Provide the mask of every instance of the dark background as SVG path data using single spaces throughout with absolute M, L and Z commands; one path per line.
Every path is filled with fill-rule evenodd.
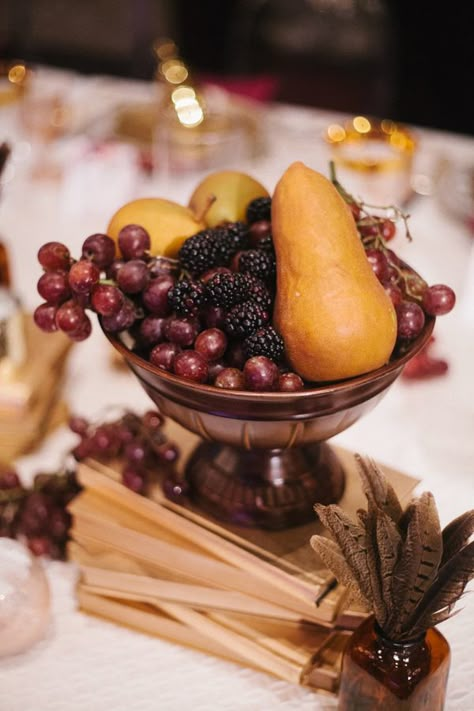
M 460 1 L 450 3 L 397 0 L 15 0 L 0 0 L 0 58 L 20 58 L 34 62 L 51 64 L 81 71 L 151 79 L 154 71 L 153 40 L 165 36 L 172 37 L 179 46 L 181 54 L 197 74 L 221 79 L 236 77 L 269 77 L 275 79 L 273 98 L 286 102 L 378 116 L 439 129 L 474 135 L 473 87 L 473 3 Z

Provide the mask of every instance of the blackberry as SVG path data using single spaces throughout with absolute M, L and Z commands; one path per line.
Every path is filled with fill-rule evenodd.
M 212 267 L 222 265 L 217 239 L 216 234 L 217 231 L 213 229 L 207 229 L 199 232 L 186 239 L 183 243 L 179 251 L 179 258 L 182 268 L 197 276 Z
M 249 235 L 248 226 L 242 222 L 234 222 L 232 223 L 227 223 L 219 229 L 218 244 L 220 254 L 223 260 L 223 264 L 228 264 L 236 253 L 240 250 L 248 248 Z
M 250 281 L 247 275 L 234 272 L 229 273 L 219 273 L 210 278 L 206 285 L 206 298 L 211 304 L 228 309 L 239 303 L 247 300 Z
M 233 307 L 228 313 L 224 321 L 224 329 L 229 336 L 236 338 L 246 338 L 263 326 L 269 321 L 269 312 L 254 302 L 252 301 L 247 301 Z
M 273 300 L 272 296 L 269 290 L 261 280 L 250 274 L 245 274 L 241 274 L 247 279 L 247 298 L 266 309 L 271 307 Z
M 205 286 L 199 282 L 188 280 L 181 280 L 172 287 L 168 293 L 168 301 L 172 309 L 180 316 L 189 316 L 196 315 L 205 301 Z
M 274 245 L 272 235 L 268 234 L 260 239 L 256 245 L 256 249 L 269 252 L 274 254 Z
M 244 352 L 248 358 L 259 355 L 262 355 L 276 362 L 280 359 L 284 351 L 284 341 L 271 325 L 260 328 L 245 339 L 243 343 Z
M 266 220 L 271 221 L 271 197 L 260 197 L 253 200 L 248 204 L 246 212 L 246 219 L 249 224 L 262 220 Z
M 251 274 L 268 284 L 273 284 L 275 278 L 276 268 L 276 262 L 274 253 L 259 249 L 252 249 L 244 252 L 240 255 L 239 264 L 239 271 Z

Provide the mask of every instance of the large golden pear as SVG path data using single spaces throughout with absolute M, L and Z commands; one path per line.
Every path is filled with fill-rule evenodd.
M 272 200 L 272 231 L 277 263 L 277 287 L 274 314 L 274 325 L 284 338 L 287 356 L 292 368 L 308 381 L 337 381 L 366 373 L 384 365 L 389 359 L 395 343 L 397 330 L 396 315 L 392 302 L 374 274 L 367 259 L 350 210 L 330 180 L 300 162 L 294 162 L 283 174 L 276 186 Z
M 151 239 L 151 254 L 176 258 L 180 247 L 187 238 L 205 227 L 203 222 L 196 220 L 191 210 L 184 206 L 172 201 L 157 197 L 136 199 L 124 205 L 112 216 L 107 229 L 107 234 L 117 242 L 120 229 L 129 224 L 138 224 L 148 231 Z
M 245 221 L 247 204 L 254 199 L 260 197 L 268 197 L 269 193 L 263 185 L 247 174 L 232 170 L 211 172 L 197 185 L 189 201 L 189 207 L 195 215 L 202 217 L 208 227 L 213 227 L 225 221 Z

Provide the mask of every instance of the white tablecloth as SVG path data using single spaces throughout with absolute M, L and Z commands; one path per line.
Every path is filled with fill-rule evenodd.
M 195 711 L 244 711 L 334 709 L 335 700 L 178 646 L 121 628 L 77 612 L 74 591 L 76 570 L 71 563 L 45 563 L 53 594 L 52 619 L 47 637 L 28 653 L 0 662 L 0 711 L 131 711 L 177 711 L 191 706 Z M 410 206 L 413 243 L 399 236 L 392 246 L 432 283 L 447 282 L 457 291 L 458 301 L 455 311 L 437 321 L 435 350 L 449 361 L 449 375 L 421 383 L 398 380 L 376 409 L 334 440 L 421 478 L 421 488 L 431 490 L 437 499 L 442 525 L 474 505 L 474 389 L 472 371 L 474 359 L 474 239 L 465 226 L 443 212 L 436 197 L 417 197 Z M 185 203 L 196 181 L 195 177 L 165 186 L 140 175 L 131 162 L 130 147 L 97 156 L 80 134 L 80 125 L 77 134 L 61 140 L 53 150 L 66 169 L 62 182 L 31 182 L 19 146 L 13 166 L 15 174 L 4 184 L 0 206 L 0 233 L 11 248 L 14 283 L 27 309 L 37 306 L 36 282 L 40 272 L 36 259 L 37 248 L 47 240 L 65 241 L 76 255 L 85 236 L 104 229 L 113 210 L 125 201 L 139 195 L 165 194 Z M 265 110 L 265 155 L 240 165 L 271 189 L 285 168 L 296 158 L 327 174 L 327 151 L 321 139 L 321 131 L 334 117 L 324 112 L 288 106 L 272 106 Z M 133 377 L 110 367 L 110 351 L 98 328 L 90 339 L 74 348 L 68 367 L 66 396 L 73 412 L 92 418 L 111 405 L 127 405 L 143 411 L 150 404 Z M 451 644 L 452 660 L 446 709 L 474 709 L 474 603 L 468 594 L 461 604 L 463 611 L 440 628 Z M 137 99 L 151 95 L 150 87 L 101 78 L 72 77 L 67 79 L 80 106 L 87 105 L 93 120 L 103 109 L 136 95 Z M 432 172 L 439 157 L 474 160 L 474 139 L 418 129 L 420 144 L 415 170 Z M 18 468 L 26 482 L 38 469 L 54 470 L 75 438 L 64 428 L 49 438 L 39 451 L 18 461 Z M 0 138 L 20 139 L 11 108 L 0 109 Z

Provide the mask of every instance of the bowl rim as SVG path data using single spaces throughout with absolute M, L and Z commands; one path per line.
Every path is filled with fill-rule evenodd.
M 236 401 L 257 397 L 266 401 L 280 401 L 309 398 L 317 396 L 332 395 L 381 379 L 401 368 L 428 343 L 433 331 L 436 320 L 435 316 L 427 316 L 422 332 L 410 343 L 407 351 L 382 367 L 354 377 L 328 383 L 317 387 L 311 388 L 306 387 L 302 390 L 293 392 L 236 390 L 218 388 L 209 384 L 198 383 L 188 380 L 155 366 L 149 361 L 129 349 L 120 339 L 120 333 L 110 333 L 102 329 L 106 337 L 113 347 L 123 356 L 125 360 L 161 378 L 172 386 L 185 387 L 194 392 L 212 396 L 224 396 Z

